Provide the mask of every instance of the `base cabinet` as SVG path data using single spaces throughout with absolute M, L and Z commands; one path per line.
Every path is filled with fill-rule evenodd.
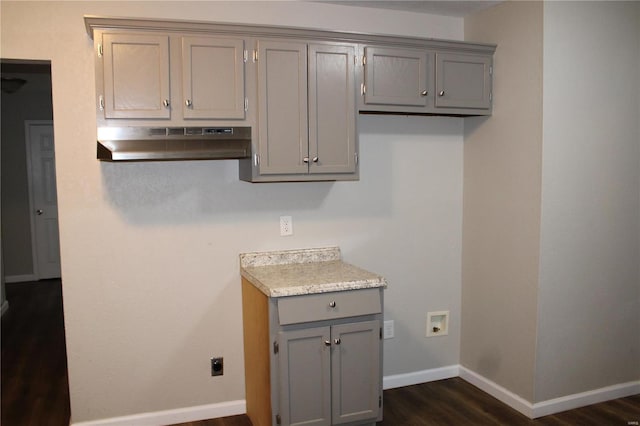
M 382 419 L 382 289 L 368 289 L 279 298 L 269 298 L 243 278 L 243 308 L 247 413 L 254 426 L 288 426 L 371 425 Z
M 349 323 L 340 325 L 279 332 L 279 368 L 280 414 L 283 425 L 330 425 L 347 424 L 359 421 L 375 421 L 381 408 L 380 382 L 379 378 L 380 360 L 379 353 L 380 345 L 379 332 L 381 324 L 379 320 Z

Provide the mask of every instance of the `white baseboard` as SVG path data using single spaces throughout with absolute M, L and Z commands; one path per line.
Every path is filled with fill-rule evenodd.
M 614 399 L 622 398 L 640 393 L 640 380 L 610 386 L 585 392 L 574 394 L 545 401 L 533 404 L 533 418 L 536 418 L 589 405 L 598 403 Z
M 468 382 L 497 399 L 528 417 L 533 419 L 533 404 L 503 387 L 488 379 L 462 366 L 459 366 L 460 376 L 462 379 Z
M 413 372 L 409 373 L 386 376 L 383 377 L 383 389 L 390 389 L 424 383 L 439 380 L 455 377 L 459 376 L 459 365 L 453 365 L 444 367 Z
M 5 313 L 9 308 L 9 304 L 7 300 L 6 300 L 2 303 L 0 316 L 4 315 Z
M 444 367 L 383 377 L 383 389 L 390 389 L 450 378 L 458 376 L 509 406 L 530 418 L 536 418 L 609 400 L 634 395 L 640 393 L 640 381 L 635 381 L 553 399 L 533 404 L 519 396 L 490 380 L 460 365 L 452 365 Z M 133 424 L 137 426 L 152 426 L 181 423 L 244 414 L 246 413 L 246 400 L 241 400 L 220 403 L 154 412 L 82 422 L 71 422 L 71 426 L 129 426 Z
M 640 381 L 634 381 L 606 387 L 589 391 L 565 396 L 533 404 L 528 401 L 486 378 L 462 366 L 459 366 L 460 374 L 461 378 L 470 383 L 528 417 L 532 419 L 614 399 L 626 397 L 640 393 Z
M 152 412 L 83 422 L 71 422 L 71 426 L 129 426 L 133 424 L 137 426 L 152 426 L 181 423 L 237 415 L 246 413 L 246 400 L 238 400 L 223 403 Z M 383 377 L 383 389 L 389 389 L 417 384 L 454 377 L 458 376 L 458 365 L 445 367 Z
M 71 422 L 71 426 L 129 426 L 133 425 L 140 426 L 153 426 L 182 423 L 202 420 L 223 417 L 242 414 L 246 413 L 246 400 L 236 400 L 227 402 L 191 407 L 138 414 L 134 415 L 110 418 L 92 421 L 78 422 Z
M 15 283 L 22 282 L 37 281 L 37 279 L 36 275 L 32 274 L 26 274 L 24 275 L 19 275 L 5 276 L 5 282 L 8 283 Z

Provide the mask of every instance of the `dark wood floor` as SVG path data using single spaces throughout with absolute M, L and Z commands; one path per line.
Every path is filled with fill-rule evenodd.
M 15 426 L 40 425 L 47 426 L 68 425 L 70 416 L 61 286 L 60 280 L 43 280 L 38 282 L 6 284 L 6 293 L 10 308 L 1 318 L 1 425 L 6 426 Z
M 384 420 L 376 426 L 429 426 L 452 425 L 494 425 L 523 426 L 527 425 L 544 426 L 597 426 L 638 425 L 640 421 L 640 395 L 618 399 L 532 420 L 526 417 L 470 384 L 459 378 L 454 378 L 384 391 Z M 235 416 L 222 419 L 216 419 L 179 424 L 179 426 L 252 426 L 247 416 Z
M 6 284 L 10 309 L 2 318 L 2 335 L 1 368 L 2 384 L 1 425 L 6 426 L 65 426 L 69 424 L 69 402 L 62 308 L 61 286 L 59 280 L 49 280 L 36 283 Z M 384 421 L 377 426 L 472 425 L 614 426 L 638 425 L 640 421 L 640 395 L 619 399 L 537 419 L 531 420 L 459 378 L 455 378 L 384 391 Z M 251 426 L 249 419 L 243 415 L 181 424 L 180 426 Z

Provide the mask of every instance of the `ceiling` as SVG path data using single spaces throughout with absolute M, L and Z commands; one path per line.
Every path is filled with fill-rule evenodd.
M 441 1 L 419 0 L 345 0 L 343 1 L 324 1 L 322 2 L 351 6 L 397 10 L 418 13 L 424 13 L 448 16 L 463 17 L 492 6 L 502 2 L 500 1 L 486 1 L 482 0 L 472 1 L 463 1 L 449 0 Z

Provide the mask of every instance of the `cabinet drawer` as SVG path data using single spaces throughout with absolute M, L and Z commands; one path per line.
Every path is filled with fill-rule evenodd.
M 370 289 L 314 294 L 310 295 L 283 297 L 278 299 L 278 308 L 279 324 L 283 325 L 315 321 L 328 320 L 356 316 L 381 313 L 381 300 L 380 289 Z

